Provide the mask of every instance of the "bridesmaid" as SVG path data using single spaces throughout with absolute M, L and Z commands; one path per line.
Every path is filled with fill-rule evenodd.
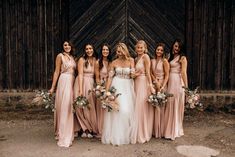
M 149 105 L 147 102 L 148 97 L 151 93 L 155 93 L 155 89 L 153 87 L 150 72 L 150 66 L 151 64 L 149 56 L 147 54 L 148 51 L 146 42 L 142 40 L 139 40 L 135 46 L 135 50 L 138 55 L 135 61 L 135 91 L 136 95 L 135 114 L 135 126 L 132 137 L 132 143 L 136 143 L 137 142 L 142 143 L 146 142 L 150 140 L 152 136 L 153 124 L 154 110 L 153 106 Z
M 74 49 L 71 43 L 67 41 L 66 40 L 63 44 L 63 52 L 57 55 L 56 60 L 56 68 L 53 77 L 53 81 L 51 89 L 48 92 L 53 93 L 55 89 L 57 81 L 58 79 L 57 91 L 56 89 L 55 106 L 56 110 L 54 113 L 55 135 L 58 140 L 57 144 L 61 147 L 68 147 L 72 145 L 72 142 L 74 138 L 74 126 L 73 124 L 74 120 L 72 102 L 73 104 L 73 92 L 74 74 L 76 66 L 76 64 L 72 55 L 73 55 Z
M 156 47 L 155 53 L 155 58 L 151 60 L 151 69 L 152 79 L 155 85 L 157 92 L 162 91 L 166 91 L 167 87 L 167 84 L 169 76 L 169 64 L 166 58 L 164 58 L 164 54 L 165 44 L 161 43 L 158 43 Z M 156 138 L 160 138 L 164 136 L 164 114 L 165 106 L 161 106 L 163 107 L 155 107 L 154 112 L 154 119 L 153 130 L 153 134 Z
M 89 93 L 88 91 L 93 88 L 94 80 L 95 68 L 96 58 L 96 54 L 93 45 L 89 44 L 86 44 L 84 49 L 85 53 L 84 56 L 79 59 L 78 64 L 78 74 L 79 80 L 78 78 L 78 83 L 76 82 L 75 90 L 77 90 L 79 96 L 83 95 L 87 98 L 90 104 L 90 108 L 88 110 L 87 108 L 83 109 L 77 109 L 76 111 L 76 115 L 81 126 L 83 132 L 81 136 L 81 137 L 85 137 L 92 138 L 94 134 L 98 134 L 97 125 L 96 108 L 95 103 L 95 99 L 94 95 L 90 94 Z
M 101 55 L 100 59 L 96 62 L 96 67 L 95 71 L 96 79 L 97 84 L 100 84 L 104 82 L 106 87 L 106 82 L 108 78 L 108 69 L 109 65 L 111 62 L 111 54 L 110 56 L 111 51 L 110 46 L 106 43 L 102 45 L 101 50 Z M 104 111 L 101 106 L 100 102 L 97 99 L 96 107 L 97 117 L 98 129 L 98 133 L 101 138 L 103 124 L 104 112 Z
M 170 62 L 170 71 L 168 84 L 167 93 L 171 93 L 175 96 L 169 98 L 166 106 L 164 119 L 165 123 L 165 130 L 164 137 L 168 139 L 175 140 L 175 138 L 184 135 L 183 128 L 184 107 L 185 101 L 185 94 L 183 89 L 182 86 L 184 86 L 188 87 L 187 72 L 187 60 L 182 51 L 182 44 L 181 40 L 176 39 L 173 44 L 171 50 L 171 55 L 169 60 Z

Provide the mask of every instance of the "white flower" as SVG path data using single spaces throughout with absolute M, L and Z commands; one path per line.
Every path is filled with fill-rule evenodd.
M 107 92 L 106 95 L 109 96 L 112 94 L 109 92 Z
M 188 100 L 188 103 L 190 103 L 190 105 L 193 101 L 192 97 L 191 99 L 190 97 Z

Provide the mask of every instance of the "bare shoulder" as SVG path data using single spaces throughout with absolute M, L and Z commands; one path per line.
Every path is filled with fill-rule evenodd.
M 112 61 L 111 64 L 112 65 L 117 64 L 117 59 L 116 59 Z
M 150 62 L 151 61 L 149 55 L 148 54 L 144 54 L 143 57 L 144 61 L 149 61 Z
M 143 58 L 150 59 L 149 55 L 148 54 L 144 54 L 143 57 Z
M 182 56 L 180 60 L 181 63 L 186 63 L 187 61 L 187 60 L 186 56 Z
M 83 57 L 79 58 L 78 63 L 80 64 L 85 62 L 83 61 L 85 61 Z
M 167 59 L 165 58 L 163 58 L 163 62 L 164 64 L 169 63 Z
M 63 54 L 61 53 L 59 53 L 56 57 L 56 61 L 62 61 Z
M 133 63 L 134 63 L 134 58 L 130 57 L 130 62 Z
M 62 58 L 63 54 L 61 53 L 59 53 L 56 58 Z
M 98 66 L 99 66 L 99 60 L 98 58 L 95 62 L 95 65 Z

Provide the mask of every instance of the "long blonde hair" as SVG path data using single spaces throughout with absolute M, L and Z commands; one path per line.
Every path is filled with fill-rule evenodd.
M 138 40 L 135 46 L 135 50 L 136 49 L 138 44 L 143 44 L 145 49 L 144 53 L 146 54 L 147 52 L 148 54 L 148 50 L 146 42 L 143 40 Z
M 131 56 L 130 55 L 129 51 L 125 43 L 120 42 L 120 43 L 117 44 L 116 49 L 116 51 L 119 47 L 120 48 L 124 55 L 127 60 L 129 60 Z

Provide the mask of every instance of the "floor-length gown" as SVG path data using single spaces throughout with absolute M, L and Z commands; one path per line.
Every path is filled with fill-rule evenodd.
M 90 104 L 89 109 L 87 108 L 83 108 L 85 109 L 78 108 L 76 111 L 76 115 L 83 131 L 84 133 L 87 129 L 90 132 L 96 133 L 98 132 L 97 125 L 96 109 L 95 102 L 95 97 L 91 92 L 89 95 L 89 90 L 91 90 L 93 88 L 94 84 L 94 65 L 88 64 L 88 65 L 86 68 L 84 64 L 83 75 L 83 96 L 85 96 L 88 100 Z M 79 87 L 74 87 L 77 88 Z
M 115 69 L 115 74 L 113 78 L 111 86 L 114 86 L 117 90 L 116 92 L 121 94 L 118 98 L 117 96 L 117 101 L 119 104 L 119 111 L 114 111 L 110 112 L 106 111 L 105 110 L 104 121 L 102 136 L 102 143 L 107 144 L 120 145 L 125 144 L 129 144 L 131 141 L 131 134 L 133 119 L 134 110 L 135 98 L 134 87 L 134 83 L 130 76 L 131 68 L 126 68 L 118 67 L 116 68 Z
M 55 107 L 56 109 L 54 113 L 54 117 L 55 131 L 56 137 L 58 140 L 57 145 L 63 147 L 68 147 L 72 145 L 72 142 L 74 138 L 74 127 L 73 123 L 74 123 L 73 108 L 72 104 L 73 102 L 73 94 L 74 74 L 76 64 L 73 58 L 67 55 L 68 59 L 66 60 L 63 54 L 59 54 L 62 58 L 61 73 L 59 77 L 56 93 L 55 102 Z
M 164 118 L 165 106 L 160 106 L 162 107 L 156 106 L 154 110 L 154 117 L 153 130 L 153 134 L 156 138 L 160 138 L 164 136 Z M 157 64 L 156 59 L 154 59 L 150 62 L 152 62 L 152 71 L 154 75 L 162 86 L 164 79 L 164 73 L 163 62 L 162 58 Z M 167 87 L 166 87 L 162 90 L 166 91 Z
M 164 137 L 167 138 L 174 140 L 177 137 L 184 135 L 183 128 L 184 107 L 185 99 L 185 95 L 184 91 L 182 87 L 184 85 L 183 82 L 181 75 L 181 65 L 179 61 L 179 56 L 175 57 L 170 63 L 170 71 L 168 85 L 167 92 L 174 94 L 172 95 L 174 96 L 169 98 L 166 106 L 164 119 L 165 123 L 165 130 Z
M 103 134 L 102 133 L 103 124 L 104 116 L 104 110 L 101 105 L 100 101 L 97 99 L 96 107 L 97 115 L 98 131 L 99 135 Z M 100 81 L 105 83 L 107 81 L 108 75 L 108 69 L 104 63 L 103 66 L 100 70 Z
M 79 95 L 79 75 L 75 78 L 74 87 L 74 101 Z M 77 132 L 81 130 L 81 126 L 79 121 L 77 117 L 79 116 L 75 115 L 78 113 L 76 112 L 75 111 L 74 122 L 74 132 Z
M 135 67 L 136 71 L 140 71 L 140 75 L 135 78 L 135 91 L 136 95 L 135 112 L 135 119 L 134 117 L 135 123 L 135 127 L 133 132 L 132 133 L 132 143 L 142 143 L 146 142 L 150 140 L 152 136 L 153 125 L 154 109 L 152 105 L 148 104 L 147 100 L 149 95 L 151 94 L 148 84 L 149 84 L 146 74 L 143 56 L 142 56 L 137 63 Z

